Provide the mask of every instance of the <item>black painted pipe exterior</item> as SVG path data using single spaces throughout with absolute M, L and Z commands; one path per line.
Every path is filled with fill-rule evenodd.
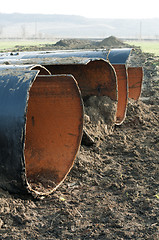
M 116 65 L 114 64 L 126 65 L 126 63 L 132 50 L 132 48 L 122 48 L 120 49 L 111 49 L 109 52 L 107 57 L 111 64 Z
M 29 91 L 39 71 L 35 70 L 31 71 L 27 70 L 19 71 L 20 70 L 2 70 L 0 73 L 0 187 L 8 190 L 12 192 L 27 192 L 27 189 L 23 187 L 26 185 L 27 187 L 25 173 L 24 148 L 24 141 L 26 122 L 26 115 L 28 99 L 29 95 Z
M 75 57 L 78 58 L 84 58 L 88 60 L 91 59 L 95 60 L 96 59 L 101 59 L 108 60 L 112 64 L 126 64 L 126 62 L 132 50 L 132 48 L 123 48 L 121 49 L 112 49 L 108 51 L 106 49 L 102 50 L 71 50 L 59 51 L 61 50 L 54 51 L 44 52 L 46 51 L 40 52 L 24 52 L 10 55 L 9 53 L 2 53 L 0 56 L 0 63 L 2 63 L 2 64 L 6 61 L 17 64 L 21 61 L 23 63 L 24 61 L 29 59 L 33 61 L 33 59 L 37 59 L 36 63 L 41 64 L 42 64 L 42 59 L 45 59 L 47 62 L 52 59 L 65 58 Z M 53 62 L 56 63 L 56 62 L 57 61 Z
M 49 71 L 40 66 L 6 66 L 4 65 L 0 67 L 0 187 L 13 193 L 21 193 L 26 194 L 30 193 L 34 196 L 43 195 L 47 195 L 53 192 L 64 180 L 72 167 L 81 142 L 83 125 L 83 104 L 80 91 L 77 83 L 74 77 L 70 74 L 50 75 Z

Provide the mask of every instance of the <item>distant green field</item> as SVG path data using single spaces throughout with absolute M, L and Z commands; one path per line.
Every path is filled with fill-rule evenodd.
M 35 41 L 37 40 L 33 41 L 28 40 L 24 41 L 17 41 L 13 40 L 15 41 L 0 41 L 0 51 L 7 50 L 9 51 L 11 48 L 12 50 L 17 46 L 23 46 L 27 47 L 32 46 L 37 46 L 43 44 L 48 44 L 46 43 L 53 44 L 56 42 L 40 41 Z
M 126 43 L 130 44 L 131 45 L 140 46 L 143 52 L 153 53 L 158 56 L 159 56 L 159 41 L 127 41 Z
M 17 46 L 22 46 L 26 47 L 33 46 L 37 46 L 45 44 L 54 44 L 57 42 L 55 41 L 47 41 L 33 40 L 19 41 L 21 40 L 13 41 L 2 41 L 1 39 L 0 44 L 0 51 L 6 50 L 8 51 L 12 50 L 11 51 Z M 136 46 L 140 46 L 143 52 L 146 52 L 153 53 L 158 56 L 159 56 L 159 41 L 128 41 L 125 43 Z

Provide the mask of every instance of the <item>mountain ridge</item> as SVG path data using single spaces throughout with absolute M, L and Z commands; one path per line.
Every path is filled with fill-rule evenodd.
M 67 37 L 85 37 L 104 38 L 113 35 L 117 37 L 136 38 L 146 37 L 149 38 L 153 37 L 154 38 L 159 39 L 159 18 L 145 19 L 121 19 L 99 18 L 100 19 L 92 18 L 87 18 L 82 16 L 74 15 L 52 14 L 30 14 L 14 13 L 12 14 L 0 13 L 0 38 L 9 37 L 20 37 L 24 38 L 31 37 Z

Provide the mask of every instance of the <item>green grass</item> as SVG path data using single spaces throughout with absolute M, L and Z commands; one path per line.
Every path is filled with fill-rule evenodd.
M 125 42 L 128 43 L 128 44 L 141 47 L 141 49 L 143 52 L 152 53 L 158 56 L 159 56 L 159 41 L 129 41 Z
M 11 51 L 17 46 L 22 46 L 26 47 L 33 46 L 38 46 L 44 44 L 55 44 L 56 41 L 53 42 L 49 41 L 30 40 L 22 41 L 19 40 L 15 41 L 2 41 L 1 39 L 0 44 L 0 51 Z M 128 41 L 125 43 L 132 45 L 141 47 L 142 51 L 144 52 L 153 53 L 158 56 L 159 56 L 159 41 Z
M 46 43 L 53 44 L 56 42 L 40 41 L 35 41 L 37 40 L 33 41 L 29 40 L 23 41 L 19 41 L 21 40 L 15 41 L 15 40 L 13 41 L 0 41 L 0 51 L 6 50 L 10 51 L 8 50 L 12 50 L 17 46 L 23 46 L 27 47 L 32 46 L 37 46 L 43 44 L 48 44 Z

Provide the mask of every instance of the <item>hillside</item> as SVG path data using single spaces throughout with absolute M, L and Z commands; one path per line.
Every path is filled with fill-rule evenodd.
M 52 14 L 54 15 L 36 14 L 6 14 L 0 13 L 0 38 L 12 38 L 10 37 L 19 38 L 35 38 L 62 37 L 74 37 L 83 38 L 87 37 L 94 38 L 104 38 L 113 35 L 118 37 L 133 38 L 159 38 L 159 18 L 155 19 L 141 19 L 143 20 L 135 19 L 101 19 L 87 18 L 79 16 L 69 15 L 60 15 Z

